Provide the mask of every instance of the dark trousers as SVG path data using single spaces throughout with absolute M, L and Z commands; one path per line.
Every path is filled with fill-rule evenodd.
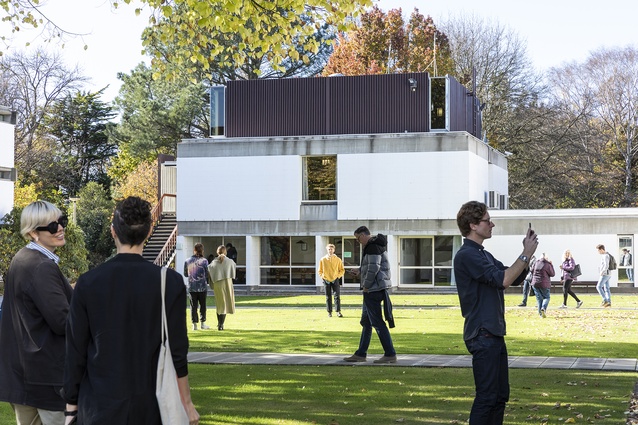
M 472 355 L 472 362 L 476 393 L 470 415 L 469 425 L 503 425 L 504 410 L 509 397 L 508 357 L 505 342 L 503 337 L 493 335 L 482 328 L 476 337 L 465 342 L 468 350 Z
M 323 280 L 325 288 L 326 302 L 327 311 L 332 314 L 333 309 L 332 298 L 332 294 L 334 291 L 334 297 L 335 311 L 340 313 L 340 288 L 339 279 L 334 280 L 336 281 L 330 282 Z
M 192 323 L 198 323 L 198 318 L 197 311 L 199 306 L 201 321 L 202 323 L 206 322 L 206 310 L 207 312 L 206 300 L 207 292 L 206 291 L 202 292 L 190 292 L 191 298 L 191 315 Z
M 383 316 L 381 303 L 385 300 L 386 290 L 370 292 L 363 292 L 363 300 L 362 315 L 360 323 L 362 327 L 359 347 L 355 354 L 362 357 L 366 357 L 368 348 L 371 341 L 372 328 L 375 329 L 379 338 L 384 351 L 384 356 L 395 356 L 396 354 L 388 327 L 386 325 Z
M 567 304 L 568 295 L 570 295 L 578 302 L 580 302 L 579 298 L 576 295 L 571 289 L 572 283 L 573 283 L 573 279 L 567 279 L 563 281 L 563 296 L 564 300 L 563 305 Z

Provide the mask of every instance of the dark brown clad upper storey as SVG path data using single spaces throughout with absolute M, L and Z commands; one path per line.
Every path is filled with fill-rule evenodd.
M 443 131 L 466 131 L 481 139 L 481 124 L 478 100 L 463 86 L 452 77 L 429 78 L 428 73 L 407 73 L 375 75 L 229 81 L 225 95 L 225 137 L 257 137 L 393 133 Z

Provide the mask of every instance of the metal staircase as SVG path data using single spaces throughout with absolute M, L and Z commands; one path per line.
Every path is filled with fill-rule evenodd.
M 153 209 L 152 213 L 154 226 L 153 231 L 144 248 L 143 253 L 143 257 L 149 261 L 161 266 L 168 265 L 173 259 L 175 254 L 177 235 L 177 225 L 176 216 L 174 211 L 169 212 L 163 210 L 164 201 L 167 198 L 176 196 L 164 194 Z

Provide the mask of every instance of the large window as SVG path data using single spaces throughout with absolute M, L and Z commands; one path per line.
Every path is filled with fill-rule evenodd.
M 260 274 L 260 283 L 266 285 L 315 285 L 315 276 L 316 272 L 315 261 L 315 238 L 309 236 L 299 237 L 277 236 L 261 237 Z
M 224 237 L 220 236 L 218 237 L 202 237 L 200 241 L 204 246 L 204 255 L 209 259 L 217 256 L 216 251 L 220 245 L 225 245 L 230 242 L 237 251 L 237 257 L 236 278 L 234 282 L 236 284 L 246 284 L 246 241 L 245 237 Z
M 446 286 L 451 285 L 452 279 L 452 261 L 454 250 L 454 236 L 436 236 L 432 237 L 410 238 L 400 238 L 400 285 Z
M 619 282 L 634 282 L 633 269 L 634 252 L 633 247 L 633 235 L 619 235 L 618 240 L 619 251 L 615 256 L 618 266 L 618 278 Z
M 309 156 L 303 158 L 303 201 L 336 200 L 336 172 L 337 156 Z
M 329 238 L 329 243 L 335 244 L 335 254 L 342 259 L 346 273 L 343 279 L 343 284 L 359 284 L 359 279 L 354 277 L 348 270 L 358 269 L 360 265 L 362 249 L 360 244 L 356 240 L 353 235 L 349 237 L 333 237 Z

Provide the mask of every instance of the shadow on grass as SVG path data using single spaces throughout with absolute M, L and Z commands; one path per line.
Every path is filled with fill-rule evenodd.
M 312 366 L 190 365 L 190 379 L 193 395 L 204 424 L 227 425 L 269 424 L 386 425 L 396 423 L 437 425 L 466 423 L 473 398 L 473 380 L 471 369 L 459 369 L 341 366 Z M 518 370 L 510 370 L 512 393 L 506 412 L 506 424 L 518 425 L 544 422 L 555 423 L 582 416 L 577 422 L 586 422 L 587 418 L 603 424 L 621 424 L 635 378 L 631 373 L 540 370 Z

